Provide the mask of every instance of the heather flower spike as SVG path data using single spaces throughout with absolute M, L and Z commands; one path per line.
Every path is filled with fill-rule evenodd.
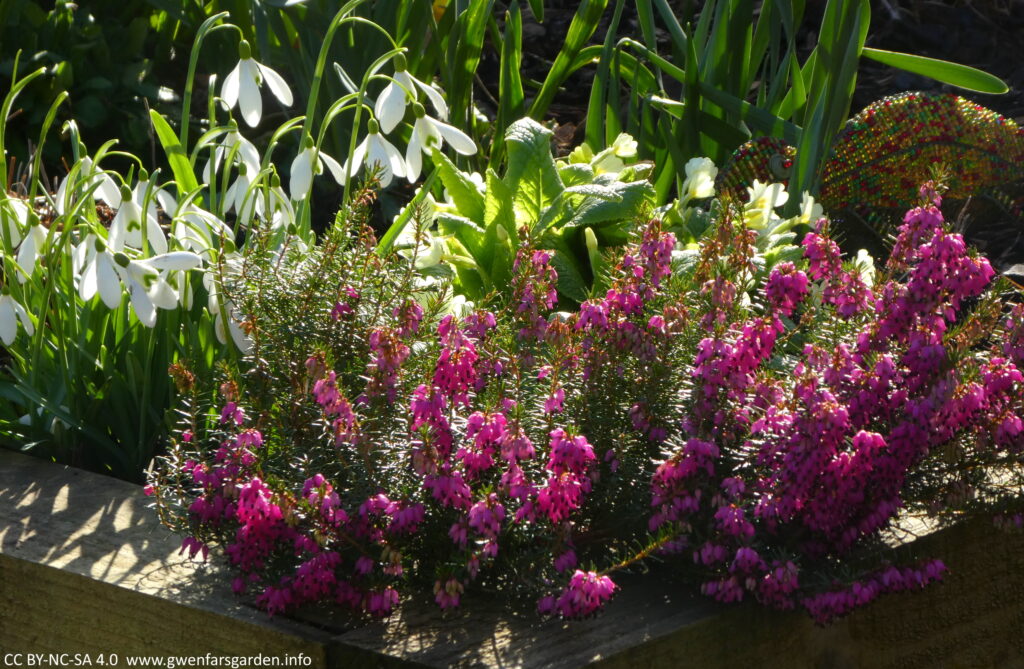
M 391 133 L 404 117 L 408 103 L 417 101 L 417 89 L 422 91 L 430 100 L 440 119 L 447 120 L 448 108 L 440 94 L 431 86 L 413 77 L 407 70 L 407 62 L 404 54 L 398 54 L 395 58 L 395 73 L 392 81 L 390 81 L 378 97 L 375 106 L 374 112 L 384 133 Z
M 251 57 L 251 48 L 247 40 L 240 40 L 239 45 L 239 63 L 225 78 L 221 91 L 221 96 L 229 110 L 237 104 L 244 120 L 251 128 L 258 125 L 262 115 L 262 100 L 259 89 L 262 84 L 266 83 L 273 94 L 284 106 L 292 106 L 293 97 L 289 87 L 283 78 L 274 70 L 258 62 Z

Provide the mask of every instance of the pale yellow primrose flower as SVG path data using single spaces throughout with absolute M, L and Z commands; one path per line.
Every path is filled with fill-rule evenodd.
M 802 196 L 801 207 L 797 222 L 809 226 L 813 224 L 823 216 L 823 210 L 822 205 L 816 202 L 813 196 L 805 191 Z
M 715 195 L 714 183 L 718 173 L 718 169 L 710 158 L 704 157 L 696 157 L 689 160 L 684 167 L 687 176 L 682 188 L 685 199 L 701 199 L 711 197 Z
M 744 223 L 746 227 L 757 230 L 766 228 L 769 224 L 780 220 L 774 209 L 786 203 L 788 199 L 788 195 L 783 184 L 778 183 L 770 184 L 765 184 L 755 179 L 752 187 L 748 188 L 750 198 L 744 209 Z
M 860 275 L 861 279 L 868 288 L 873 287 L 876 270 L 873 257 L 866 249 L 860 249 L 857 254 L 853 262 Z

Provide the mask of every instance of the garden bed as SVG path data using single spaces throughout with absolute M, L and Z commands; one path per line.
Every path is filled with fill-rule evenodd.
M 667 667 L 770 666 L 887 667 L 1024 666 L 1024 572 L 1021 568 L 1024 533 L 1004 533 L 983 522 L 969 522 L 930 534 L 900 548 L 910 555 L 941 557 L 951 569 L 944 583 L 914 594 L 887 597 L 827 628 L 816 627 L 805 614 L 778 614 L 753 604 L 723 607 L 665 590 L 664 581 L 652 575 L 621 579 L 622 591 L 599 617 L 577 622 L 542 622 L 532 611 L 511 612 L 481 595 L 467 601 L 459 612 L 442 616 L 432 604 L 412 600 L 385 622 L 356 625 L 311 611 L 303 619 L 280 616 L 271 619 L 231 595 L 228 574 L 212 564 L 193 563 L 178 555 L 179 539 L 160 527 L 139 486 L 0 450 L 0 648 L 4 652 L 105 652 L 128 656 L 264 655 L 311 658 L 309 666 L 663 666 Z

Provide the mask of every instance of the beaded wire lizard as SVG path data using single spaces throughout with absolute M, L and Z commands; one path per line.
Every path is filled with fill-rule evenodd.
M 1024 128 L 991 110 L 956 95 L 909 92 L 880 99 L 849 120 L 837 136 L 823 169 L 818 199 L 832 218 L 842 221 L 849 235 L 861 228 L 874 232 L 876 249 L 905 211 L 917 203 L 920 184 L 934 178 L 948 186 L 947 215 L 964 218 L 966 197 L 971 199 L 966 218 L 1000 229 L 996 239 L 988 239 L 986 253 L 1009 255 L 1001 264 L 998 256 L 992 259 L 997 266 L 1024 262 Z M 719 175 L 719 191 L 743 199 L 752 180 L 786 182 L 796 150 L 778 139 L 762 136 L 743 145 L 735 151 Z

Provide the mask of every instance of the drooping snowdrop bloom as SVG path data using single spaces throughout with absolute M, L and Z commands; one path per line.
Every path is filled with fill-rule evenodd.
M 236 178 L 224 194 L 224 212 L 234 210 L 243 221 L 250 221 L 253 215 L 262 216 L 263 212 L 263 204 L 255 191 L 258 185 L 254 186 L 255 180 L 260 171 L 252 172 L 246 163 L 239 163 L 238 168 L 238 173 Z
M 769 184 L 762 183 L 755 179 L 752 187 L 748 188 L 750 198 L 744 209 L 744 225 L 751 229 L 763 229 L 781 220 L 774 210 L 788 201 L 788 195 L 783 184 L 779 183 Z
M 242 117 L 250 127 L 258 126 L 262 113 L 262 99 L 258 89 L 265 81 L 274 95 L 284 106 L 292 106 L 293 97 L 289 87 L 283 78 L 274 70 L 258 62 L 251 57 L 251 48 L 247 41 L 243 40 L 239 44 L 239 62 L 224 80 L 221 91 L 221 97 L 229 109 L 233 108 L 237 103 Z
M 157 219 L 157 209 L 151 201 L 143 212 L 143 201 L 148 184 L 140 180 L 141 189 L 137 186 L 133 191 L 124 186 L 121 190 L 121 204 L 110 226 L 108 242 L 113 251 L 121 251 L 126 247 L 142 250 L 145 242 L 159 255 L 167 252 L 167 238 Z M 143 225 L 145 225 L 145 240 L 143 233 Z
M 80 189 L 76 186 L 81 182 L 81 192 L 91 193 L 92 204 L 97 198 L 101 199 L 109 206 L 113 208 L 119 207 L 121 203 L 121 193 L 111 176 L 97 167 L 90 157 L 86 155 L 80 161 L 80 166 L 77 176 L 73 179 L 70 173 L 62 180 L 55 195 L 55 210 L 62 216 L 73 208 L 72 196 Z M 69 194 L 69 187 L 73 188 Z
M 221 294 L 221 286 L 216 271 L 206 271 L 203 276 L 203 282 L 208 294 L 207 310 L 214 317 L 214 331 L 221 344 L 227 344 L 229 336 L 239 350 L 244 353 L 248 353 L 252 346 L 252 341 L 242 328 L 243 316 L 231 300 Z M 220 265 L 225 275 L 236 275 L 241 271 L 242 255 L 236 252 L 224 253 L 223 259 Z
M 90 301 L 98 292 L 105 306 L 111 309 L 117 308 L 121 301 L 123 291 L 115 266 L 114 256 L 102 239 L 93 234 L 89 234 L 76 250 L 76 265 L 79 254 L 82 258 L 82 266 L 80 270 L 78 292 L 83 301 Z
M 422 91 L 431 102 L 441 120 L 447 121 L 448 115 L 448 108 L 440 93 L 430 85 L 415 78 L 407 70 L 407 62 L 403 54 L 398 54 L 395 58 L 395 73 L 392 81 L 388 83 L 379 96 L 375 104 L 374 112 L 384 133 L 391 133 L 403 118 L 408 104 L 417 100 L 417 90 Z
M 203 170 L 203 181 L 208 184 L 212 183 L 213 173 L 219 171 L 221 163 L 228 155 L 234 155 L 233 162 L 237 164 L 245 164 L 248 170 L 254 174 L 259 171 L 261 162 L 259 153 L 254 144 L 239 133 L 236 124 L 233 120 L 228 123 L 229 130 L 224 134 L 223 138 L 215 147 L 212 159 L 207 161 Z
M 46 228 L 36 221 L 29 229 L 21 243 L 16 259 L 17 263 L 23 272 L 18 274 L 19 282 L 24 283 L 34 270 L 39 257 L 45 249 L 48 234 Z
M 230 236 L 230 228 L 219 218 L 210 212 L 196 205 L 191 201 L 178 208 L 174 215 L 172 226 L 173 233 L 179 244 L 186 249 L 200 254 L 206 252 L 214 247 L 214 239 Z
M 440 149 L 446 140 L 455 151 L 463 155 L 474 155 L 477 151 L 477 147 L 470 137 L 455 127 L 426 115 L 424 107 L 418 103 L 413 103 L 413 107 L 416 118 L 406 153 L 406 177 L 410 183 L 417 180 L 421 172 L 423 152 L 429 154 L 432 148 Z
M 17 247 L 22 239 L 23 229 L 28 226 L 29 216 L 29 206 L 27 202 L 17 198 L 0 196 L 0 232 L 11 250 Z
M 375 120 L 371 119 L 368 125 L 368 134 L 356 148 L 352 157 L 351 167 L 353 175 L 364 164 L 368 171 L 374 172 L 378 175 L 380 186 L 385 189 L 392 181 L 394 177 L 404 178 L 406 171 L 406 165 L 397 148 L 381 136 L 379 125 Z M 343 166 L 342 173 L 348 173 L 349 163 Z
M 322 151 L 315 149 L 311 138 L 306 138 L 303 149 L 296 157 L 292 163 L 290 170 L 290 194 L 292 200 L 298 201 L 307 197 L 312 186 L 313 177 L 323 173 L 325 166 L 339 185 L 344 185 L 345 171 L 340 163 Z
M 5 293 L 0 296 L 0 338 L 6 346 L 11 346 L 17 334 L 17 328 L 19 320 L 27 335 L 31 336 L 34 332 L 34 326 L 25 308 L 9 294 Z
M 133 311 L 145 327 L 153 327 L 156 323 L 156 308 L 171 309 L 176 308 L 178 303 L 178 295 L 166 280 L 166 273 L 170 271 L 188 270 L 201 265 L 201 258 L 196 254 L 186 251 L 175 251 L 140 260 L 132 260 L 123 253 L 114 253 L 113 258 L 115 272 L 128 291 Z M 98 287 L 101 292 L 108 288 Z

